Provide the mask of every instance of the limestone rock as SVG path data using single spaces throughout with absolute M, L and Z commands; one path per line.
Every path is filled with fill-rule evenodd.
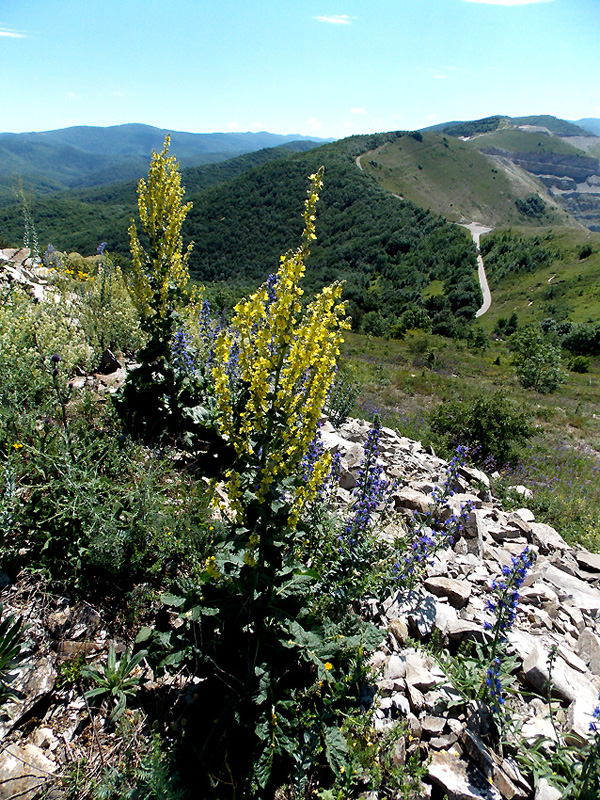
M 600 572 L 600 554 L 590 553 L 586 551 L 576 551 L 575 556 L 581 568 L 590 572 Z
M 557 568 L 546 561 L 537 572 L 538 576 L 557 590 L 560 602 L 568 598 L 578 608 L 597 612 L 600 608 L 600 591 L 592 587 L 588 583 Z
M 44 786 L 52 777 L 58 766 L 46 756 L 40 748 L 30 743 L 23 745 L 14 743 L 7 746 L 0 754 L 0 798 L 19 798 L 19 800 L 32 800 L 40 796 Z
M 577 651 L 578 655 L 582 658 L 593 674 L 600 676 L 600 638 L 592 631 L 588 629 L 584 629 L 581 633 L 578 640 Z
M 562 793 L 559 789 L 553 786 L 544 778 L 541 777 L 536 788 L 535 796 L 535 800 L 560 800 Z
M 433 501 L 431 497 L 409 487 L 405 487 L 394 494 L 394 502 L 397 508 L 402 509 L 406 509 L 412 511 L 416 511 L 422 514 L 426 514 L 430 510 L 433 505 Z
M 449 800 L 502 800 L 502 796 L 495 786 L 491 785 L 480 770 L 471 763 L 465 761 L 451 751 L 433 753 L 428 769 L 428 777 L 434 783 L 448 796 Z
M 425 588 L 433 594 L 439 597 L 443 596 L 448 598 L 451 605 L 456 608 L 462 608 L 468 601 L 471 594 L 471 585 L 467 581 L 441 577 L 432 577 L 425 580 Z
M 551 680 L 553 694 L 563 700 L 572 703 L 576 700 L 585 701 L 591 711 L 595 707 L 598 691 L 590 679 L 566 663 L 561 657 L 557 656 L 553 664 Z M 539 644 L 529 654 L 523 661 L 523 672 L 526 680 L 534 688 L 543 693 L 549 679 L 548 652 Z
M 566 551 L 570 549 L 569 546 L 553 527 L 544 523 L 534 522 L 530 522 L 530 539 L 531 543 L 539 547 L 540 551 L 545 554 L 556 550 L 561 551 Z

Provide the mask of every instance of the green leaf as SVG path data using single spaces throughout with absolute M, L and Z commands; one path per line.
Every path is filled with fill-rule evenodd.
M 153 633 L 153 629 L 149 627 L 145 626 L 139 632 L 135 639 L 135 643 L 141 643 L 146 641 L 151 638 Z
M 328 763 L 333 772 L 336 776 L 346 769 L 347 762 L 348 746 L 345 738 L 339 728 L 334 726 L 325 728 L 325 750 Z
M 185 603 L 185 598 L 183 597 L 174 595 L 169 593 L 164 593 L 160 598 L 163 603 L 168 606 L 177 607 L 182 607 Z
M 271 773 L 273 760 L 273 750 L 268 743 L 263 749 L 255 765 L 254 770 L 255 778 L 259 786 L 263 789 L 265 788 L 269 779 Z

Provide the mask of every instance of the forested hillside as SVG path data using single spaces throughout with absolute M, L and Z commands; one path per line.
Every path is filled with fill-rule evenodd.
M 227 281 L 230 286 L 247 287 L 260 281 L 276 268 L 280 253 L 292 247 L 299 234 L 299 215 L 307 176 L 323 165 L 325 174 L 317 241 L 308 262 L 307 287 L 311 291 L 334 279 L 345 280 L 345 298 L 349 300 L 354 326 L 377 334 L 400 332 L 418 316 L 429 320 L 437 332 L 458 336 L 481 302 L 475 274 L 475 252 L 467 233 L 436 215 L 392 196 L 356 167 L 356 157 L 387 142 L 396 140 L 407 134 L 396 133 L 352 137 L 302 153 L 290 153 L 280 148 L 221 164 L 184 171 L 184 180 L 193 208 L 184 226 L 184 238 L 195 242 L 190 262 L 190 274 L 201 282 Z M 135 207 L 134 183 L 70 194 L 33 204 L 32 212 L 43 247 L 51 240 L 58 249 L 92 253 L 100 241 L 107 241 L 109 250 L 126 262 L 129 244 L 126 231 Z M 15 206 L 0 217 L 4 236 L 16 243 L 21 235 L 21 211 Z

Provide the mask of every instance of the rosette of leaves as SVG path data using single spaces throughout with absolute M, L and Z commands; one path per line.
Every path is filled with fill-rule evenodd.
M 85 692 L 84 696 L 88 700 L 98 697 L 105 697 L 112 706 L 108 719 L 109 724 L 114 724 L 122 715 L 126 709 L 128 699 L 136 696 L 140 681 L 140 672 L 135 670 L 147 655 L 147 651 L 142 650 L 135 654 L 126 651 L 118 662 L 113 644 L 111 643 L 109 650 L 106 664 L 97 666 L 87 666 L 81 669 L 80 675 L 93 681 L 97 686 Z
M 14 680 L 16 671 L 24 665 L 25 657 L 22 653 L 23 635 L 24 628 L 22 619 L 13 614 L 4 615 L 2 606 L 0 604 L 0 704 L 4 703 L 16 694 L 9 684 Z

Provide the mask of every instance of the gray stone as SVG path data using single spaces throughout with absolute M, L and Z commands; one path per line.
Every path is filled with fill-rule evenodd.
M 527 500 L 533 498 L 533 492 L 528 488 L 522 485 L 513 485 L 508 487 L 508 490 L 520 495 Z
M 392 655 L 387 662 L 385 669 L 384 675 L 386 679 L 394 680 L 400 678 L 404 678 L 406 675 L 406 658 L 396 655 Z
M 442 733 L 445 727 L 446 721 L 443 717 L 427 715 L 421 719 L 423 734 L 430 736 L 434 736 Z
M 515 771 L 514 765 L 507 765 L 510 776 L 498 757 L 473 731 L 465 729 L 462 734 L 461 741 L 466 752 L 477 765 L 485 776 L 499 791 L 505 800 L 525 800 L 530 793 L 524 790 L 523 785 L 519 786 L 510 778 Z M 531 790 L 516 770 L 521 778 L 520 783 L 525 783 L 525 787 Z
M 411 712 L 411 708 L 410 703 L 408 699 L 405 694 L 397 693 L 392 696 L 392 701 L 393 705 L 403 716 L 407 717 Z
M 26 669 L 19 672 L 11 686 L 14 690 L 18 691 L 20 696 L 8 701 L 5 706 L 6 713 L 0 719 L 0 740 L 4 738 L 10 731 L 18 726 L 20 721 L 34 706 L 39 700 L 51 692 L 54 686 L 57 674 L 54 664 L 54 660 L 50 657 L 45 657 L 34 662 Z
M 590 572 L 600 572 L 600 554 L 596 554 L 585 551 L 576 551 L 575 556 L 578 563 L 581 568 Z
M 435 626 L 436 614 L 436 603 L 433 596 L 423 597 L 421 604 L 415 609 L 409 612 L 407 616 L 409 624 L 415 633 L 421 638 L 428 637 L 432 632 Z
M 530 522 L 526 521 L 522 518 L 518 512 L 514 512 L 509 515 L 508 520 L 508 525 L 517 528 L 521 533 L 528 534 L 531 530 L 531 526 Z
M 490 489 L 490 478 L 482 471 L 472 467 L 461 466 L 458 471 L 459 475 L 467 479 L 471 483 L 478 483 L 483 484 L 486 488 Z
M 391 619 L 388 625 L 388 629 L 396 641 L 401 645 L 405 644 L 409 636 L 408 628 L 404 621 L 397 619 Z
M 562 793 L 559 789 L 551 785 L 546 778 L 540 778 L 537 785 L 535 795 L 535 800 L 560 800 Z
M 450 578 L 440 577 L 432 577 L 425 580 L 424 586 L 428 591 L 437 596 L 447 597 L 451 605 L 457 608 L 462 608 L 468 601 L 471 594 L 471 586 L 469 582 Z
M 459 691 L 450 683 L 445 683 L 425 695 L 425 707 L 430 713 L 438 716 L 446 712 L 451 705 L 459 705 L 463 699 Z
M 406 486 L 395 493 L 393 497 L 396 508 L 400 508 L 418 512 L 425 515 L 433 505 L 433 501 L 431 497 Z
M 530 525 L 531 530 L 529 535 L 531 543 L 539 547 L 541 553 L 546 554 L 558 550 L 562 552 L 570 549 L 569 546 L 554 528 L 544 523 L 535 522 L 531 522 Z
M 577 646 L 577 653 L 585 662 L 592 674 L 600 676 L 600 638 L 589 629 L 584 629 L 580 634 Z
M 420 739 L 422 736 L 422 727 L 421 723 L 417 717 L 410 711 L 406 716 L 406 720 L 408 727 L 409 732 L 411 736 L 415 739 Z
M 581 746 L 591 737 L 590 724 L 594 721 L 593 712 L 598 704 L 597 692 L 595 698 L 585 697 L 577 698 L 572 702 L 567 710 L 567 717 L 566 722 L 568 730 L 565 732 L 564 737 L 566 743 L 576 746 Z
M 432 737 L 429 741 L 429 745 L 432 750 L 448 750 L 458 741 L 458 737 L 453 733 L 448 733 L 444 735 Z
M 592 681 L 570 666 L 559 656 L 554 661 L 552 672 L 552 694 L 570 703 L 576 700 L 584 700 L 592 710 L 595 706 L 598 693 Z M 549 679 L 548 653 L 541 644 L 534 648 L 530 654 L 523 660 L 523 671 L 526 681 L 539 692 L 544 693 Z
M 428 769 L 428 776 L 431 781 L 441 788 L 448 796 L 449 800 L 502 800 L 502 796 L 496 788 L 489 783 L 481 771 L 474 765 L 463 760 L 457 755 L 451 751 L 433 753 Z
M 569 575 L 546 561 L 537 572 L 538 576 L 543 580 L 551 584 L 557 591 L 561 602 L 565 599 L 570 598 L 573 604 L 580 609 L 591 610 L 596 610 L 600 609 L 600 591 L 590 586 L 579 578 Z
M 525 508 L 521 508 L 514 511 L 513 513 L 519 516 L 524 522 L 529 523 L 535 522 L 535 516 L 533 512 L 529 509 Z
M 431 688 L 441 681 L 438 675 L 437 677 L 428 667 L 420 653 L 409 653 L 406 657 L 406 671 L 405 678 L 407 685 L 415 687 L 421 690 L 426 690 Z
M 458 619 L 454 621 L 449 619 L 447 622 L 446 632 L 450 638 L 459 642 L 465 639 L 473 639 L 482 642 L 489 638 L 489 634 L 483 629 L 482 625 L 472 620 Z
M 411 684 L 407 684 L 407 693 L 411 708 L 413 712 L 417 715 L 423 710 L 424 704 L 424 696 L 422 692 Z
M 0 796 L 6 800 L 10 798 L 19 798 L 19 800 L 32 800 L 40 796 L 44 787 L 52 778 L 57 769 L 57 765 L 46 756 L 40 748 L 30 743 L 23 745 L 14 743 L 6 746 L 0 754 Z

